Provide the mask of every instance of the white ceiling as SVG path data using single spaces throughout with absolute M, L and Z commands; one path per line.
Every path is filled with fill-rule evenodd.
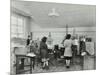
M 66 26 L 66 24 L 70 27 L 79 27 L 92 26 L 96 26 L 96 6 L 94 5 L 82 5 L 70 4 L 54 3 L 41 2 L 27 1 L 13 1 L 12 3 L 11 1 L 11 6 L 25 12 L 29 14 L 33 17 L 35 24 L 36 22 L 39 26 L 44 27 L 62 27 L 62 28 Z M 61 15 L 58 17 L 50 17 L 49 18 L 48 13 L 50 13 L 52 8 L 55 8 L 56 9 L 56 13 L 57 12 Z

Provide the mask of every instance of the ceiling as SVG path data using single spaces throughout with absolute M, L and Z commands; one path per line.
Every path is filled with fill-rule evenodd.
M 13 7 L 20 10 L 25 12 L 26 13 L 27 13 L 33 17 L 33 21 L 38 25 L 41 27 L 53 27 L 60 28 L 58 27 L 64 28 L 67 24 L 70 27 L 83 27 L 96 26 L 96 6 L 94 5 L 87 5 L 71 4 L 55 3 L 42 2 L 26 1 L 12 1 L 11 3 L 11 7 Z M 59 17 L 52 17 L 48 16 L 48 13 L 50 13 L 52 8 L 55 8 L 57 13 L 61 14 L 60 15 Z

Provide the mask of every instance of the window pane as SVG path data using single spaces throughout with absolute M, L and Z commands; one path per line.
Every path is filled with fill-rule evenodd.
M 11 18 L 11 37 L 22 37 L 23 39 L 24 33 L 24 21 L 25 17 L 18 15 L 12 15 Z
M 11 27 L 12 29 L 12 27 L 16 27 L 17 29 L 18 25 L 16 24 L 12 24 Z
M 13 33 L 17 33 L 17 26 L 12 26 L 11 29 L 12 34 Z
M 19 34 L 19 36 L 17 37 L 23 38 L 23 34 Z
M 18 25 L 23 25 L 23 18 L 19 17 L 18 20 Z
M 18 27 L 18 33 L 23 33 L 23 28 L 22 27 Z
M 12 33 L 11 36 L 12 37 L 17 37 L 17 34 L 16 33 Z
M 23 25 L 18 25 L 19 27 L 23 27 Z
M 17 17 L 13 16 L 11 16 L 11 24 L 17 24 Z

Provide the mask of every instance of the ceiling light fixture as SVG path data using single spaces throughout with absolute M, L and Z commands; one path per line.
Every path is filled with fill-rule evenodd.
M 53 16 L 57 16 L 56 17 L 60 16 L 56 11 L 56 9 L 54 8 L 52 8 L 52 12 L 51 12 L 47 15 L 51 17 Z

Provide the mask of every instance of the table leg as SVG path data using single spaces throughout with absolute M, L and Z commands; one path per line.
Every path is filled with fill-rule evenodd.
M 32 58 L 30 58 L 30 73 L 32 73 Z
M 33 58 L 33 70 L 34 68 L 35 62 L 35 58 Z
M 17 63 L 18 62 L 17 58 L 18 59 L 16 55 L 16 74 L 17 74 L 17 70 L 18 66 L 17 68 L 18 64 Z
M 81 66 L 83 71 L 84 69 L 84 56 L 79 57 L 81 58 L 80 62 L 81 60 Z
M 22 58 L 21 61 L 21 69 L 24 70 L 24 58 Z

